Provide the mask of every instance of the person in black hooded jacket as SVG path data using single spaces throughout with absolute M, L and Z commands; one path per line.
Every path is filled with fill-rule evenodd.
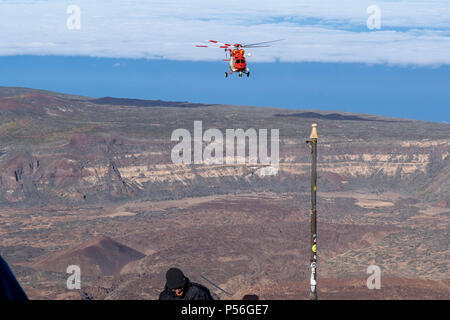
M 182 271 L 177 268 L 172 268 L 167 271 L 166 276 L 166 284 L 164 290 L 160 293 L 159 300 L 214 300 L 210 293 L 209 289 L 201 285 L 196 283 L 190 282 L 189 278 L 185 277 Z
M 15 277 L 13 273 L 6 262 L 0 255 L 0 301 L 9 300 L 28 300 L 27 296 L 18 282 Z

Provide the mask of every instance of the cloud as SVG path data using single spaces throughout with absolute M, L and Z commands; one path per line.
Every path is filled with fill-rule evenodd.
M 219 49 L 197 48 L 193 45 L 205 39 L 243 43 L 264 41 L 283 38 L 287 39 L 273 47 L 252 50 L 252 61 L 287 61 L 355 62 L 429 65 L 450 64 L 450 4 L 447 0 L 407 1 L 323 0 L 285 0 L 271 1 L 249 0 L 244 1 L 230 0 L 225 1 L 209 0 L 71 0 L 32 0 L 10 1 L 0 0 L 0 27 L 3 31 L 0 43 L 0 55 L 34 54 L 39 55 L 79 55 L 104 57 L 190 60 L 221 60 L 225 54 Z M 372 4 L 379 6 L 381 13 L 381 30 L 368 30 L 366 23 L 368 18 L 367 9 Z M 68 5 L 78 5 L 81 13 L 80 29 L 71 29 L 67 27 L 70 15 L 67 11 Z

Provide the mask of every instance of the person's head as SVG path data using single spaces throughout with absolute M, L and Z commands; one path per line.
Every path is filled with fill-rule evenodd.
M 185 293 L 185 289 L 187 282 L 187 278 L 186 278 L 181 270 L 177 268 L 172 268 L 167 271 L 166 276 L 166 285 L 177 297 L 181 298 L 183 297 Z

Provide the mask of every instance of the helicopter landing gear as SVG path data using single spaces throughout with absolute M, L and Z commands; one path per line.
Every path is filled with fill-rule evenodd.
M 228 77 L 228 73 L 226 71 L 225 73 L 225 77 Z
M 251 76 L 250 75 L 250 72 L 247 72 L 247 77 Z
M 242 77 L 242 72 L 239 72 L 239 77 Z

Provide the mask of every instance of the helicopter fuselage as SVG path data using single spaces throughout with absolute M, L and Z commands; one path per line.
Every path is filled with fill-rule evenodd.
M 230 54 L 230 69 L 231 73 L 236 72 L 242 73 L 246 73 L 246 75 L 249 71 L 249 69 L 247 66 L 246 60 L 244 55 L 245 53 L 244 49 L 228 49 Z

